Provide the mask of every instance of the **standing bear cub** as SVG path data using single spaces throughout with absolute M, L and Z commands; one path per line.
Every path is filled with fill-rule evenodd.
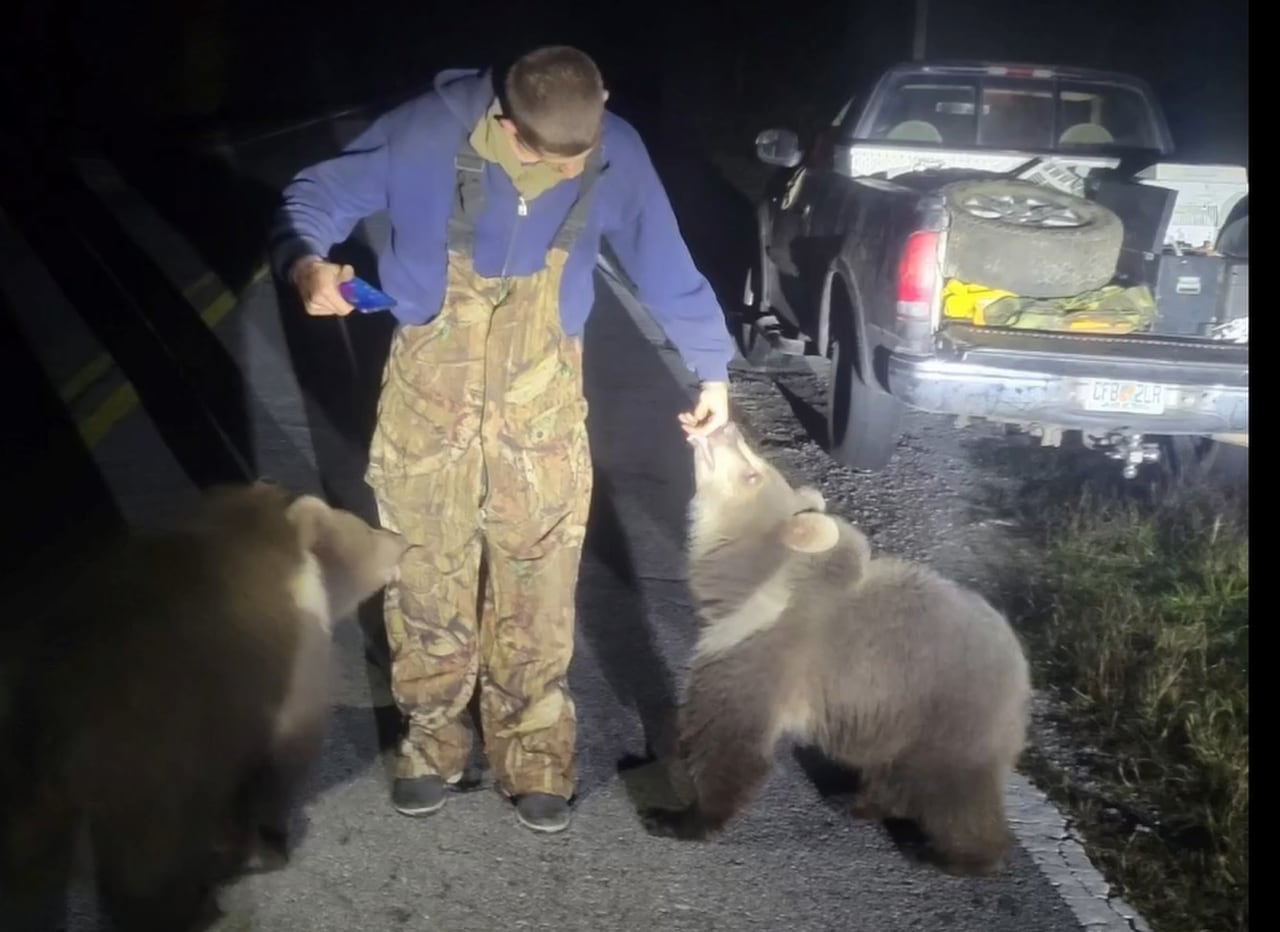
M 751 801 L 770 772 L 775 744 L 785 737 L 815 744 L 830 758 L 860 772 L 857 816 L 913 821 L 924 832 L 941 867 L 955 873 L 988 873 L 1000 867 L 1013 840 L 1004 815 L 1003 785 L 1025 745 L 1030 689 L 1028 665 L 1019 641 L 1004 617 L 980 596 L 919 565 L 892 558 L 872 558 L 867 539 L 846 521 L 825 513 L 825 502 L 815 488 L 792 488 L 779 472 L 751 449 L 732 423 L 707 439 L 695 439 L 695 492 L 690 510 L 689 581 L 702 626 L 678 720 L 678 753 L 695 800 L 684 810 L 650 808 L 642 815 L 651 833 L 700 839 L 720 830 Z
M 167 529 L 130 532 L 51 600 L 47 610 L 7 631 L 0 664 L 0 772 L 0 901 L 22 898 L 36 911 L 68 881 L 82 843 L 88 846 L 100 904 L 121 932 L 175 932 L 201 926 L 213 915 L 216 888 L 256 860 L 281 867 L 287 860 L 286 829 L 292 801 L 320 750 L 329 706 L 332 626 L 392 580 L 408 542 L 314 496 L 293 497 L 272 483 L 261 482 L 212 490 L 189 517 Z

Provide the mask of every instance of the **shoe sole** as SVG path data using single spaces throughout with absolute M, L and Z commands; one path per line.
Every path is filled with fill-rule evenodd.
M 439 811 L 445 805 L 449 793 L 462 794 L 472 793 L 485 787 L 481 776 L 468 779 L 465 775 L 458 782 L 445 784 L 445 796 L 435 805 L 423 807 L 404 807 L 393 804 L 393 808 L 402 815 L 413 817 L 429 815 Z
M 446 801 L 442 800 L 432 806 L 405 807 L 393 804 L 393 806 L 398 813 L 410 817 L 418 817 L 433 814 L 437 812 L 443 808 Z
M 565 830 L 570 826 L 571 819 L 567 818 L 561 823 L 557 823 L 552 825 L 541 824 L 537 824 L 527 820 L 516 809 L 516 818 L 519 823 L 525 827 L 536 832 L 547 834 L 555 834 Z

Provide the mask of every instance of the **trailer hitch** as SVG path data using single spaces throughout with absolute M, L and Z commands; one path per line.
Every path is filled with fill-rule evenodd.
M 1123 476 L 1127 479 L 1135 479 L 1140 465 L 1159 462 L 1161 455 L 1161 449 L 1157 443 L 1145 440 L 1143 434 L 1139 433 L 1126 434 L 1114 432 L 1101 437 L 1085 435 L 1083 439 L 1086 446 L 1093 449 L 1102 448 L 1107 457 L 1123 462 Z

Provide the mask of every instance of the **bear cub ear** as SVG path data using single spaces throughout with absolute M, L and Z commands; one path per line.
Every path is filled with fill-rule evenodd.
M 798 514 L 788 519 L 783 531 L 783 541 L 787 548 L 797 553 L 812 554 L 824 553 L 834 548 L 839 539 L 839 529 L 834 519 L 824 513 L 811 511 Z
M 333 519 L 333 509 L 327 502 L 313 495 L 300 495 L 287 508 L 287 517 L 297 530 L 300 543 L 305 551 L 314 552 L 319 549 Z

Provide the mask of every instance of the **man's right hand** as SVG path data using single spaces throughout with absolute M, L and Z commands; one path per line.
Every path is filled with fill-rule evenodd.
M 290 277 L 307 313 L 313 316 L 346 316 L 355 309 L 342 296 L 337 285 L 354 277 L 354 269 L 349 265 L 340 265 L 326 261 L 315 255 L 299 259 L 291 270 Z

